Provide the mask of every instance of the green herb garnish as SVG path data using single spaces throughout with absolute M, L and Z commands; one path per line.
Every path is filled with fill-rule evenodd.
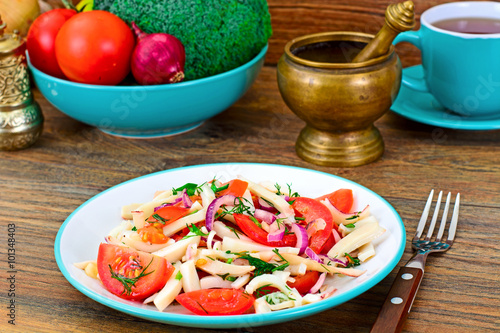
M 199 185 L 192 183 L 186 183 L 186 184 L 182 186 L 177 188 L 173 188 L 172 191 L 173 195 L 175 195 L 179 193 L 177 192 L 181 192 L 185 189 L 188 196 L 192 196 L 196 194 L 196 191 L 201 191 L 201 188 L 206 182 L 200 185 Z
M 345 227 L 348 228 L 355 228 L 355 224 L 353 223 L 348 223 L 350 224 L 346 224 Z
M 274 186 L 277 190 L 276 194 L 279 195 L 283 195 L 283 193 L 281 193 L 281 186 L 277 183 L 275 183 Z
M 229 183 L 224 185 L 220 187 L 217 187 L 214 182 L 212 182 L 211 187 L 211 188 L 214 193 L 217 193 L 227 189 L 229 187 Z
M 361 214 L 362 211 L 357 212 L 355 215 L 354 215 L 350 217 L 345 219 L 346 220 L 353 220 L 357 218 L 359 218 L 360 215 L 358 214 Z
M 166 219 L 162 217 L 158 214 L 154 214 L 151 216 L 159 222 L 163 224 L 167 224 L 165 223 L 169 221 L 169 219 Z
M 187 225 L 186 223 L 186 225 L 190 232 L 194 233 L 196 235 L 187 235 L 182 238 L 184 239 L 196 236 L 207 237 L 208 235 L 200 230 L 195 224 Z
M 289 191 L 289 195 L 288 193 L 289 198 L 297 197 L 301 197 L 300 196 L 297 192 L 293 192 L 292 194 L 291 184 L 287 184 L 288 189 Z
M 356 257 L 353 258 L 352 256 L 347 253 L 345 253 L 346 258 L 348 258 L 348 266 L 347 264 L 346 268 L 354 267 L 355 266 L 359 266 L 360 264 L 360 260 Z
M 180 271 L 176 274 L 175 279 L 177 280 L 181 280 L 183 276 L 181 272 Z
M 252 222 L 254 222 L 258 227 L 262 228 L 262 226 L 260 222 L 254 217 L 253 216 L 249 216 L 250 220 L 252 220 Z
M 135 227 L 137 226 L 132 226 L 134 227 L 130 230 L 135 231 L 139 230 Z
M 264 274 L 271 273 L 275 271 L 282 271 L 287 267 L 289 266 L 289 263 L 280 255 L 281 258 L 287 262 L 285 264 L 279 265 L 271 263 L 268 263 L 258 258 L 245 254 L 247 255 L 242 255 L 238 257 L 244 259 L 248 260 L 248 261 L 250 265 L 255 267 L 254 273 L 254 277 L 257 276 Z
M 114 272 L 110 264 L 108 264 L 109 270 L 110 268 L 111 277 L 117 280 L 123 285 L 124 289 L 122 293 L 120 294 L 124 294 L 126 291 L 126 295 L 130 295 L 132 292 L 132 287 L 134 287 L 138 280 L 143 277 L 148 275 L 154 272 L 155 271 L 153 271 L 146 273 L 145 272 L 152 262 L 154 258 L 152 258 L 148 265 L 145 267 L 137 277 L 131 278 L 125 276 Z M 135 260 L 134 260 L 136 268 L 140 269 L 142 268 L 139 263 Z

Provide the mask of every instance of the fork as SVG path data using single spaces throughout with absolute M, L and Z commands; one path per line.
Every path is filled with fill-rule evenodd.
M 447 251 L 452 245 L 455 237 L 459 214 L 460 192 L 456 196 L 452 218 L 449 227 L 447 240 L 442 242 L 442 239 L 445 229 L 450 202 L 451 193 L 448 193 L 439 229 L 435 240 L 431 240 L 434 231 L 440 208 L 443 191 L 439 193 L 433 215 L 426 236 L 422 239 L 422 235 L 426 225 L 429 212 L 431 208 L 434 190 L 431 190 L 412 242 L 412 248 L 416 251 L 404 267 L 401 267 L 384 303 L 370 332 L 375 333 L 400 332 L 404 322 L 408 315 L 423 277 L 426 260 L 429 253 Z

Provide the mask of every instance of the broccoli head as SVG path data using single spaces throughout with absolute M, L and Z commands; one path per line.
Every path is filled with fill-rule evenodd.
M 95 0 L 96 8 L 110 11 L 129 23 L 133 21 L 144 31 L 148 33 L 156 33 L 161 32 L 170 34 L 178 38 L 184 45 L 186 52 L 185 79 L 190 80 L 211 76 L 233 69 L 249 61 L 258 54 L 266 44 L 272 33 L 270 16 L 266 0 L 113 0 Z

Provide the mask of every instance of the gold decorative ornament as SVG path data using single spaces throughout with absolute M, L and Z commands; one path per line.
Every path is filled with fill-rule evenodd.
M 25 55 L 25 42 L 18 33 L 4 34 L 5 25 L 0 19 L 0 150 L 17 150 L 27 148 L 36 142 L 42 132 L 43 124 L 43 116 L 38 103 L 34 101 L 30 86 L 30 82 Z
M 373 123 L 389 110 L 400 89 L 402 73 L 402 66 L 391 42 L 396 35 L 387 33 L 377 34 L 378 40 L 373 35 L 354 32 L 326 32 L 302 36 L 292 40 L 286 44 L 284 53 L 278 62 L 277 75 L 279 90 L 287 106 L 300 118 L 306 122 L 306 126 L 300 133 L 296 143 L 296 151 L 299 157 L 309 162 L 322 166 L 350 167 L 363 165 L 374 161 L 382 156 L 384 149 L 383 138 Z M 405 22 L 411 15 L 407 11 L 413 12 L 413 3 L 408 1 L 399 7 L 389 7 L 390 14 L 386 14 L 386 26 L 389 17 L 393 17 L 403 12 L 401 20 Z M 385 44 L 388 50 L 380 53 Z M 358 55 L 363 54 L 363 60 L 359 60 Z M 392 38 L 388 43 L 382 39 Z M 407 27 L 413 26 L 410 22 Z

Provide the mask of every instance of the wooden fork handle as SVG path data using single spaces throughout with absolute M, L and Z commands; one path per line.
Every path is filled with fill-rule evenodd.
M 401 267 L 377 318 L 370 332 L 373 333 L 379 333 L 400 332 L 402 328 L 403 324 L 409 313 L 421 281 L 423 277 L 423 269 L 412 267 Z

